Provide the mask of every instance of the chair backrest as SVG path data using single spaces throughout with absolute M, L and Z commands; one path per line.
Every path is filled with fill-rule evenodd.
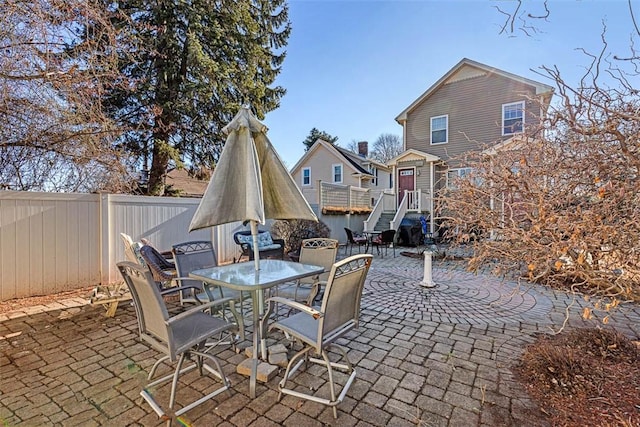
M 217 257 L 213 245 L 211 241 L 191 241 L 178 244 L 172 246 L 172 251 L 174 258 L 176 269 L 179 277 L 188 277 L 191 272 L 198 269 L 214 267 L 217 266 Z M 189 281 L 188 284 L 203 289 L 202 283 L 197 281 Z M 190 292 L 187 290 L 181 292 L 181 301 L 188 297 Z
M 243 230 L 234 232 L 233 237 L 236 244 L 240 245 L 244 243 L 248 244 L 251 248 L 253 245 L 253 236 L 250 230 Z M 258 229 L 258 238 L 265 233 L 269 233 L 269 236 L 271 236 L 270 232 L 267 230 Z
M 176 277 L 175 265 L 166 260 L 166 258 L 152 246 L 148 245 L 145 245 L 140 248 L 140 253 L 152 274 L 155 281 L 161 284 Z
M 140 338 L 144 341 L 150 344 L 159 351 L 166 352 L 169 350 L 169 343 L 172 339 L 171 332 L 166 323 L 169 318 L 168 310 L 149 270 L 144 267 L 132 262 L 120 262 L 117 265 L 120 272 L 131 293 L 138 319 Z
M 319 276 L 320 280 L 327 280 L 332 267 L 336 260 L 339 244 L 338 240 L 326 238 L 303 239 L 300 252 L 299 262 L 305 264 L 319 265 L 325 268 L 325 272 Z
M 320 310 L 324 315 L 320 318 L 318 340 L 315 347 L 318 351 L 323 345 L 335 340 L 348 331 L 358 326 L 361 297 L 365 281 L 373 256 L 369 254 L 359 254 L 345 259 L 334 264 L 331 269 Z
M 214 247 L 211 241 L 191 241 L 178 244 L 172 246 L 172 252 L 174 256 L 175 264 L 179 277 L 187 277 L 193 271 L 199 269 L 213 267 L 217 266 L 217 259 Z
M 128 234 L 124 233 L 120 233 L 120 236 L 123 242 L 124 248 L 125 258 L 129 261 L 143 265 L 144 265 L 144 261 L 141 257 L 139 252 L 140 244 L 133 241 L 133 239 Z
M 380 236 L 380 241 L 384 244 L 389 244 L 394 242 L 396 231 L 392 229 L 388 229 L 390 230 L 383 230 Z
M 350 229 L 345 227 L 344 229 L 346 233 L 348 242 L 354 244 L 355 244 L 354 238 L 353 237 L 353 233 Z

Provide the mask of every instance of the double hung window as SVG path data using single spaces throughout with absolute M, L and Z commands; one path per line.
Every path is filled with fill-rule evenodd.
M 443 115 L 441 116 L 431 117 L 431 144 L 442 144 L 448 142 L 448 115 Z
M 336 164 L 332 166 L 333 183 L 342 183 L 343 179 L 343 173 L 342 164 Z
M 311 169 L 310 167 L 306 167 L 302 169 L 302 184 L 303 186 L 307 186 L 311 185 Z
M 502 135 L 509 135 L 523 132 L 524 118 L 524 101 L 515 103 L 505 104 L 502 107 Z

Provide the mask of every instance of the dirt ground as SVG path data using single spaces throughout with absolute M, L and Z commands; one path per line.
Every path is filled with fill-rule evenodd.
M 18 310 L 22 308 L 46 304 L 65 299 L 78 297 L 89 299 L 93 291 L 93 287 L 88 287 L 75 290 L 62 292 L 48 295 L 14 299 L 5 301 L 0 301 L 0 314 L 4 314 L 13 311 Z
M 629 339 L 618 333 L 596 329 L 582 329 L 551 336 L 540 337 L 535 343 L 528 347 L 516 370 L 521 381 L 530 394 L 539 404 L 542 411 L 549 416 L 551 424 L 555 426 L 640 426 L 640 343 Z

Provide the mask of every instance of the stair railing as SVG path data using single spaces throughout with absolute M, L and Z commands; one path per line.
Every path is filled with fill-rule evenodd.
M 401 201 L 398 207 L 398 209 L 394 218 L 390 223 L 390 228 L 398 231 L 398 226 L 399 226 L 407 211 L 408 207 L 408 200 L 409 198 L 407 189 L 405 190 Z
M 365 233 L 368 232 L 373 231 L 375 226 L 380 218 L 383 211 L 384 203 L 384 195 L 380 195 L 383 197 L 379 197 L 372 211 L 367 219 L 363 223 L 363 229 Z

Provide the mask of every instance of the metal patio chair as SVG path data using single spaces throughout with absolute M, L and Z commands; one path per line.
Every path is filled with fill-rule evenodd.
M 268 298 L 268 309 L 263 318 L 262 329 L 265 334 L 269 317 L 278 303 L 295 309 L 296 313 L 268 325 L 268 331 L 278 330 L 303 343 L 303 348 L 293 356 L 279 385 L 279 400 L 286 394 L 313 401 L 332 407 L 334 418 L 338 418 L 336 406 L 342 401 L 355 378 L 356 372 L 344 348 L 334 343 L 358 326 L 361 297 L 365 281 L 373 256 L 367 253 L 350 257 L 333 265 L 328 278 L 321 306 L 317 309 L 282 297 Z M 323 366 L 327 369 L 330 393 L 329 398 L 303 393 L 299 387 L 295 389 L 287 387 L 287 381 L 293 376 L 303 363 L 309 361 Z M 339 395 L 336 395 L 333 373 L 333 369 L 344 371 L 349 376 Z M 329 349 L 338 350 L 344 360 L 343 363 L 332 362 L 329 358 Z M 321 355 L 322 359 L 310 357 L 311 352 Z
M 382 231 L 382 233 L 371 241 L 372 246 L 376 247 L 379 255 L 381 252 L 380 248 L 385 248 L 385 255 L 389 254 L 388 253 L 388 248 L 392 247 L 393 251 L 393 255 L 395 258 L 395 245 L 394 241 L 395 239 L 396 231 L 392 229 Z
M 303 239 L 300 250 L 299 262 L 305 264 L 318 265 L 325 268 L 325 272 L 317 276 L 299 279 L 296 283 L 291 283 L 280 285 L 276 288 L 276 295 L 311 305 L 318 295 L 323 284 L 326 284 L 332 265 L 335 263 L 339 245 L 338 240 L 326 238 Z
M 345 248 L 345 256 L 346 254 L 347 247 L 350 249 L 349 255 L 352 255 L 353 246 L 358 246 L 358 253 L 360 253 L 360 247 L 365 245 L 365 254 L 368 249 L 368 240 L 366 237 L 357 235 L 350 229 L 345 227 L 344 229 L 347 236 L 347 245 Z
M 172 252 L 177 273 L 182 283 L 186 282 L 197 289 L 195 293 L 182 292 L 180 295 L 180 304 L 193 303 L 197 300 L 214 300 L 213 289 L 206 288 L 201 281 L 188 278 L 190 272 L 198 269 L 214 267 L 217 266 L 217 257 L 212 242 L 208 241 L 191 241 L 178 244 L 172 246 Z M 218 295 L 220 298 L 224 295 Z
M 209 339 L 219 341 L 222 334 L 234 334 L 238 325 L 203 312 L 205 310 L 222 306 L 230 302 L 230 298 L 221 299 L 197 306 L 174 316 L 170 316 L 162 296 L 149 270 L 142 266 L 129 262 L 122 262 L 117 264 L 119 271 L 131 292 L 138 320 L 140 340 L 164 355 L 153 364 L 148 376 L 148 381 L 151 381 L 160 365 L 166 362 L 177 363 L 175 371 L 146 385 L 140 394 L 160 418 L 167 419 L 166 412 L 155 400 L 152 394 L 156 387 L 168 381 L 172 382 L 169 401 L 169 412 L 178 416 L 229 389 L 230 383 L 223 371 L 217 358 L 206 352 L 206 344 Z M 203 377 L 203 369 L 221 381 L 222 385 L 203 397 L 174 411 L 176 393 L 179 376 L 196 368 Z M 194 362 L 188 366 L 183 367 L 185 361 Z
M 195 270 L 217 266 L 217 258 L 212 241 L 201 240 L 181 243 L 172 246 L 172 251 L 178 276 L 177 280 L 181 283 L 191 285 L 193 291 L 186 290 L 180 293 L 180 303 L 198 303 L 202 301 L 213 301 L 217 299 L 227 297 L 231 298 L 235 301 L 239 302 L 241 315 L 240 321 L 243 322 L 244 311 L 243 307 L 244 297 L 242 292 L 229 289 L 224 289 L 218 286 L 205 285 L 201 281 L 189 278 L 189 273 Z M 240 324 L 239 332 L 244 339 L 244 324 Z

